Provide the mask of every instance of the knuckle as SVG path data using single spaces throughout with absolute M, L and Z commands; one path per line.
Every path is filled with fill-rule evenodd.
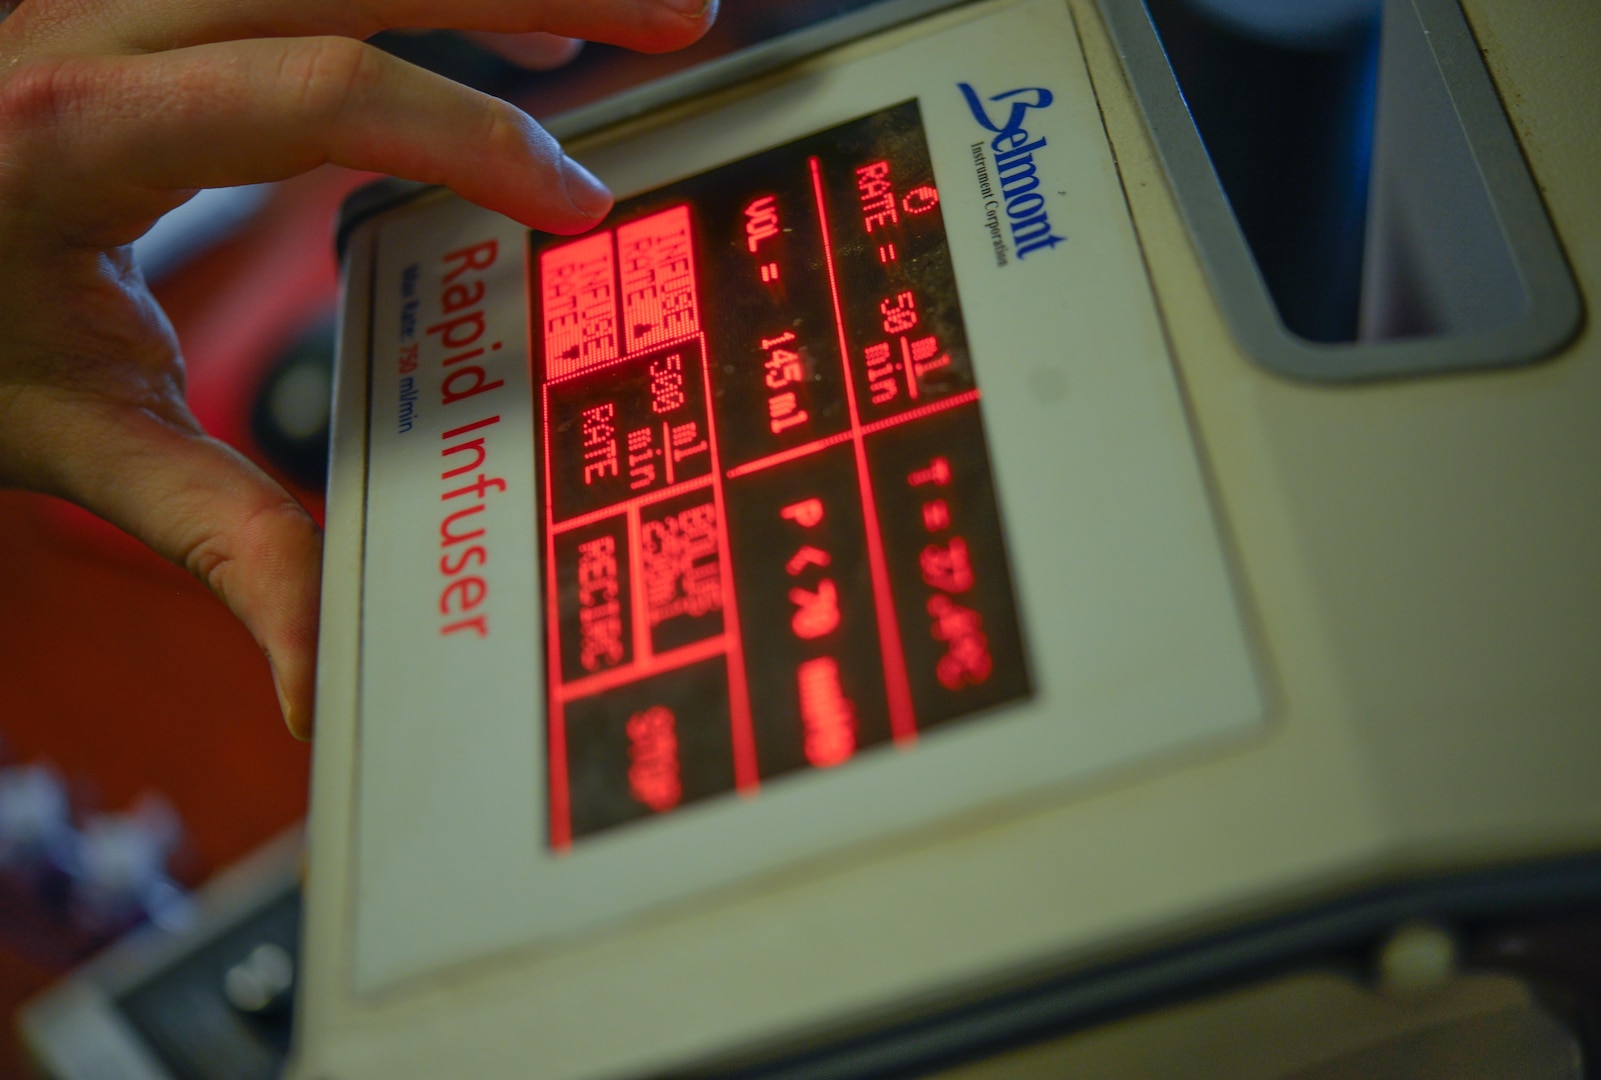
M 203 538 L 183 552 L 182 563 L 189 573 L 198 579 L 214 594 L 226 601 L 227 570 L 233 561 L 228 544 L 222 536 L 213 534 Z
M 70 145 L 73 134 L 87 125 L 68 123 L 93 109 L 97 96 L 103 101 L 108 81 L 116 77 L 114 69 L 83 58 L 52 58 L 22 61 L 0 75 L 0 204 L 13 207 L 35 202 L 55 185 L 51 168 L 44 164 L 57 158 L 64 146 Z
M 340 113 L 372 86 L 380 76 L 380 57 L 375 49 L 351 38 L 330 36 L 298 40 L 287 47 L 279 74 L 280 80 L 294 97 L 298 112 L 310 118 L 326 118 Z
M 527 117 L 522 111 L 499 99 L 486 96 L 483 102 L 481 144 L 496 158 L 514 159 L 525 158 L 537 140 L 533 137 L 532 126 Z
M 225 530 L 208 531 L 193 539 L 181 553 L 181 564 L 215 595 L 232 606 L 230 593 L 237 575 L 275 559 L 278 554 L 296 542 L 309 542 L 316 537 L 316 526 L 301 506 L 286 495 L 281 501 L 265 503 Z
M 87 91 L 86 66 L 68 58 L 49 58 L 28 61 L 11 69 L 0 83 L 0 129 L 14 134 L 47 129 L 83 103 Z

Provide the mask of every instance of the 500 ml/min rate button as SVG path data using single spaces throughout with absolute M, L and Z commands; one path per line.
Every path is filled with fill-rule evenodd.
M 711 445 L 700 339 L 694 339 L 546 386 L 551 425 L 549 441 L 553 519 L 558 523 L 657 492 L 707 478 L 711 473 Z

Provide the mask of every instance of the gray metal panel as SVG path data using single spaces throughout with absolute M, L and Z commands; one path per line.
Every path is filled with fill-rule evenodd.
M 1472 35 L 1455 0 L 1389 0 L 1386 26 L 1422 34 L 1460 129 L 1464 147 L 1475 164 L 1528 304 L 1497 325 L 1428 336 L 1334 344 L 1314 343 L 1290 333 L 1281 320 L 1196 129 L 1143 0 L 1098 0 L 1217 298 L 1243 348 L 1263 366 L 1278 373 L 1308 380 L 1343 382 L 1525 364 L 1553 354 L 1577 332 L 1582 312 L 1577 289 Z
M 828 19 L 585 106 L 549 118 L 544 124 L 551 134 L 564 141 L 669 105 L 753 79 L 827 50 L 971 0 L 882 0 L 859 10 Z
M 944 1009 L 929 1001 L 921 1017 L 799 1047 L 756 1060 L 736 1060 L 682 1073 L 697 1080 L 870 1080 L 923 1075 L 1149 1010 L 1219 992 L 1314 965 L 1342 962 L 1366 953 L 1392 929 L 1420 920 L 1452 928 L 1492 920 L 1535 919 L 1593 902 L 1601 892 L 1601 859 L 1589 855 L 1485 869 L 1457 875 L 1382 883 L 1303 911 L 1188 941 L 1127 960 L 1063 975 L 1044 975 L 999 993 L 974 990 L 968 1000 Z

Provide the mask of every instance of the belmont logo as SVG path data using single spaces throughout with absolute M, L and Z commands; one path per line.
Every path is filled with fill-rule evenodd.
M 1033 140 L 1022 124 L 1029 110 L 1048 108 L 1053 102 L 1051 91 L 1041 87 L 1028 87 L 1010 90 L 987 98 L 990 104 L 1007 103 L 1004 121 L 997 124 L 983 101 L 969 83 L 958 83 L 959 87 L 975 120 L 993 134 L 990 144 L 994 157 L 1000 200 L 1004 200 L 1005 210 L 1018 259 L 1043 248 L 1051 248 L 1066 239 L 1053 234 L 1033 155 L 1048 144 L 1044 136 Z

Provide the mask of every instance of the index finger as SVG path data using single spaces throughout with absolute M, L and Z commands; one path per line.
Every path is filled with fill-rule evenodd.
M 554 139 L 518 109 L 344 36 L 230 42 L 148 55 L 36 61 L 16 69 L 9 81 L 14 113 L 24 118 L 14 142 L 34 166 L 32 187 L 17 180 L 12 198 L 43 215 L 53 233 L 93 247 L 128 241 L 105 231 L 137 220 L 151 194 L 280 179 L 328 163 L 448 186 L 464 197 L 546 232 L 573 233 L 589 228 L 610 209 L 611 197 L 599 181 L 563 153 Z
M 452 29 L 509 33 L 545 33 L 613 44 L 645 52 L 669 51 L 690 44 L 704 34 L 715 18 L 717 0 L 453 0 L 434 0 L 112 0 L 108 3 L 64 5 L 25 4 L 12 16 L 9 31 L 20 32 L 32 55 L 149 53 L 242 38 L 335 35 L 364 39 L 386 29 Z

